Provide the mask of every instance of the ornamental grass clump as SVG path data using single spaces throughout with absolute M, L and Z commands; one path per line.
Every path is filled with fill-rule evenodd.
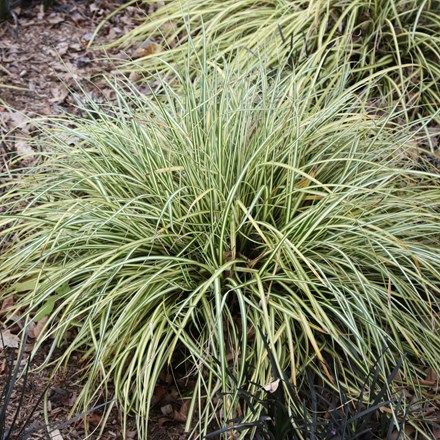
M 314 54 L 329 50 L 332 54 L 326 59 L 330 70 L 348 63 L 352 66 L 351 81 L 358 81 L 383 72 L 382 80 L 374 91 L 373 98 L 382 97 L 399 101 L 402 106 L 410 108 L 413 117 L 420 113 L 434 113 L 440 104 L 440 92 L 438 84 L 440 75 L 440 0 L 286 0 L 280 1 L 224 0 L 173 0 L 159 1 L 143 0 L 148 5 L 157 3 L 158 7 L 143 23 L 110 45 L 130 45 L 146 47 L 138 53 L 143 56 L 127 66 L 130 70 L 153 71 L 158 68 L 169 73 L 169 69 L 159 58 L 164 58 L 172 65 L 182 66 L 186 64 L 190 46 L 192 63 L 197 66 L 197 52 L 202 53 L 207 46 L 217 48 L 211 55 L 216 62 L 226 56 L 234 55 L 234 61 L 239 67 L 248 66 L 252 58 L 249 53 L 257 54 L 269 66 L 279 66 L 279 60 L 289 60 L 296 64 Z M 241 54 L 235 57 L 240 48 Z
M 80 400 L 88 407 L 105 392 L 111 389 L 125 412 L 137 414 L 140 436 L 145 436 L 156 380 L 167 365 L 188 382 L 182 398 L 190 399 L 186 428 L 196 438 L 240 412 L 246 422 L 246 411 L 235 394 L 219 400 L 218 393 L 233 390 L 232 376 L 241 384 L 250 364 L 254 373 L 247 383 L 270 384 L 271 368 L 262 334 L 267 336 L 280 371 L 288 371 L 289 380 L 297 386 L 309 367 L 331 384 L 328 361 L 338 364 L 339 380 L 348 393 L 357 391 L 385 343 L 391 349 L 381 362 L 393 366 L 397 354 L 408 352 L 400 381 L 417 381 L 419 366 L 439 367 L 438 296 L 440 288 L 439 223 L 440 196 L 438 175 L 420 171 L 413 160 L 414 139 L 389 117 L 370 116 L 359 98 L 353 97 L 341 78 L 324 94 L 318 70 L 304 66 L 291 76 L 268 79 L 265 69 L 235 71 L 213 65 L 194 77 L 176 75 L 182 86 L 175 89 L 163 81 L 160 96 L 145 97 L 131 90 L 131 97 L 117 88 L 117 105 L 84 107 L 83 116 L 54 121 L 39 141 L 42 149 L 38 163 L 30 169 L 2 176 L 0 282 L 2 298 L 13 295 L 18 308 L 35 320 L 48 319 L 40 341 L 64 346 L 64 353 L 55 359 L 61 364 L 78 353 L 85 384 Z

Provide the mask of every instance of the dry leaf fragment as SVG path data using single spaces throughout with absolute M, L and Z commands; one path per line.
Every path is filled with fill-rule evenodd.
M 28 144 L 25 140 L 20 140 L 15 143 L 15 147 L 16 151 L 19 156 L 29 156 L 34 154 L 34 151 Z
M 54 25 L 58 24 L 64 21 L 64 17 L 60 15 L 56 14 L 52 14 L 47 18 L 47 22 Z
M 174 411 L 173 414 L 173 419 L 178 422 L 186 422 L 187 418 L 187 415 L 183 414 L 179 411 Z
M 69 48 L 69 44 L 66 42 L 59 42 L 61 43 L 57 44 L 56 49 L 57 51 L 60 56 L 64 55 L 68 52 Z
M 69 91 L 64 87 L 54 87 L 52 90 L 53 99 L 52 97 L 49 101 L 53 103 L 61 103 L 65 100 L 69 93 Z
M 18 111 L 14 112 L 9 112 L 8 117 L 11 122 L 11 127 L 14 128 L 20 127 L 24 126 L 29 123 L 29 118 L 24 114 L 21 112 Z
M 20 340 L 18 336 L 11 333 L 10 330 L 5 330 L 1 332 L 0 343 L 0 349 L 9 348 L 18 348 Z
M 436 382 L 438 382 L 439 378 L 436 372 L 431 368 L 429 368 L 427 372 L 426 380 Z
M 53 440 L 63 440 L 63 438 L 59 430 L 57 429 L 56 429 L 50 432 L 50 439 Z
M 165 424 L 166 423 L 172 421 L 169 417 L 161 417 L 160 419 L 159 417 L 158 424 L 159 428 L 162 428 Z
M 74 12 L 70 17 L 71 21 L 72 20 L 77 24 L 78 24 L 85 21 L 84 18 L 84 16 L 78 12 Z
M 422 379 L 418 381 L 420 385 L 431 387 L 434 391 L 438 389 L 439 383 L 439 378 L 437 374 L 432 368 L 428 368 L 426 375 L 426 379 Z
M 185 400 L 181 406 L 180 410 L 178 411 L 174 411 L 173 416 L 174 420 L 180 422 L 185 422 L 187 421 L 190 404 L 190 400 Z
M 93 34 L 92 32 L 88 32 L 86 33 L 81 36 L 81 40 L 86 41 L 84 42 L 89 42 L 93 40 Z
M 28 334 L 30 338 L 34 339 L 38 338 L 42 331 L 48 319 L 48 317 L 47 316 L 36 322 L 36 323 L 32 321 L 29 326 Z
M 14 298 L 11 296 L 10 296 L 3 300 L 3 301 L 0 308 L 0 314 L 3 315 L 7 314 L 7 312 L 11 309 L 14 304 Z
M 162 50 L 161 46 L 157 43 L 150 40 L 147 40 L 134 52 L 133 57 L 136 58 L 140 58 L 155 54 L 160 53 Z
M 80 52 L 82 50 L 82 46 L 78 43 L 72 43 L 74 44 L 70 44 L 69 47 L 70 50 L 76 52 Z
M 140 73 L 135 71 L 132 71 L 129 76 L 129 80 L 132 82 L 138 82 L 142 77 Z
M 279 387 L 280 379 L 277 379 L 269 384 L 264 386 L 264 390 L 271 394 L 275 392 L 278 388 Z
M 99 414 L 95 412 L 91 414 L 90 414 L 87 416 L 88 422 L 95 426 L 99 426 L 101 424 L 102 420 L 102 416 Z
M 171 405 L 172 404 L 168 404 L 162 407 L 161 406 L 161 411 L 163 415 L 168 416 L 173 413 L 173 409 Z

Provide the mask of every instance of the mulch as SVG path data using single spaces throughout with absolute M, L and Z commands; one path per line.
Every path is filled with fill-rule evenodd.
M 0 24 L 0 155 L 3 163 L 0 163 L 0 172 L 5 166 L 4 160 L 14 154 L 28 157 L 33 153 L 28 140 L 34 134 L 33 119 L 49 116 L 78 112 L 77 106 L 86 96 L 96 102 L 111 101 L 114 97 L 114 92 L 105 79 L 106 75 L 119 76 L 118 64 L 137 57 L 135 46 L 128 49 L 98 50 L 96 48 L 121 36 L 144 20 L 148 11 L 139 6 L 128 6 L 119 14 L 106 21 L 95 38 L 94 34 L 97 27 L 106 17 L 123 3 L 123 0 L 59 0 L 46 11 L 41 1 L 35 0 L 31 2 L 22 0 L 23 6 L 16 7 L 13 11 L 13 18 Z M 135 84 L 141 90 L 147 86 L 140 84 Z

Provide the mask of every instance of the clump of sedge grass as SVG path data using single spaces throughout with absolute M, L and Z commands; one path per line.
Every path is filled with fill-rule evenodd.
M 268 66 L 277 66 L 280 60 L 289 59 L 296 64 L 313 53 L 329 50 L 332 54 L 326 59 L 330 69 L 347 64 L 352 66 L 351 81 L 358 81 L 382 72 L 382 80 L 371 96 L 397 99 L 405 107 L 409 107 L 413 116 L 422 111 L 434 114 L 440 103 L 440 93 L 438 82 L 440 75 L 440 2 L 436 0 L 342 0 L 328 2 L 321 0 L 264 1 L 260 2 L 245 0 L 169 0 L 156 2 L 161 5 L 142 24 L 111 44 L 116 45 L 145 45 L 145 40 L 157 38 L 165 51 L 161 54 L 156 43 L 153 51 L 146 47 L 145 56 L 128 65 L 128 69 L 145 71 L 158 69 L 169 72 L 168 66 L 162 63 L 161 59 L 180 67 L 186 65 L 188 56 L 192 65 L 197 66 L 197 57 L 207 46 L 217 48 L 212 53 L 212 60 L 217 61 L 230 55 L 240 68 L 250 63 L 249 53 L 259 54 Z M 236 56 L 237 50 L 241 50 L 241 54 Z
M 192 391 L 186 428 L 197 438 L 206 432 L 218 409 L 217 392 L 233 389 L 228 369 L 241 384 L 247 364 L 253 365 L 253 383 L 265 384 L 271 380 L 270 363 L 258 327 L 266 334 L 281 372 L 288 367 L 291 383 L 298 384 L 304 367 L 315 362 L 317 373 L 331 383 L 326 359 L 330 356 L 339 362 L 340 381 L 349 393 L 358 389 L 385 342 L 391 349 L 382 362 L 393 364 L 395 353 L 410 352 L 402 371 L 403 380 L 416 379 L 418 363 L 440 367 L 440 339 L 436 322 L 440 287 L 439 224 L 440 193 L 438 175 L 418 171 L 406 151 L 413 148 L 413 139 L 389 119 L 370 116 L 339 80 L 324 93 L 319 70 L 304 66 L 291 76 L 268 79 L 265 69 L 236 71 L 212 65 L 193 79 L 179 76 L 178 92 L 164 81 L 161 96 L 144 97 L 134 92 L 131 98 L 119 90 L 117 105 L 84 109 L 85 117 L 73 117 L 47 128 L 39 165 L 4 177 L 0 234 L 4 249 L 0 257 L 1 298 L 12 295 L 35 321 L 49 315 L 43 337 L 56 347 L 68 340 L 61 363 L 79 350 L 86 383 L 81 398 L 87 408 L 112 380 L 117 398 L 125 411 L 137 413 L 140 435 L 144 436 L 156 381 L 165 366 L 179 363 L 190 380 Z M 239 408 L 236 394 L 222 404 L 223 419 L 234 418 Z

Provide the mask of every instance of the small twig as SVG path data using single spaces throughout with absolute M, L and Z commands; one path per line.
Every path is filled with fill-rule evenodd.
M 17 14 L 13 11 L 11 11 L 10 14 L 14 21 L 14 36 L 17 41 L 19 38 L 20 25 L 19 22 Z
M 6 74 L 12 76 L 12 73 L 1 64 L 0 65 L 0 70 L 4 71 Z
M 11 85 L 0 83 L 0 88 L 4 88 L 9 89 L 23 91 L 28 91 L 28 89 L 24 87 L 22 87 Z

